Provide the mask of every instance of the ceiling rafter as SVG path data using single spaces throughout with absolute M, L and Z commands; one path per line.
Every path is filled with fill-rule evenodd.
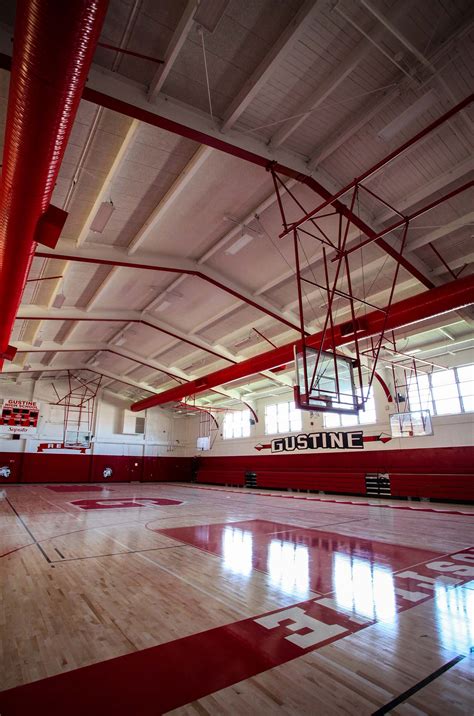
M 366 58 L 370 52 L 373 52 L 373 45 L 363 37 L 353 49 L 320 84 L 315 91 L 292 112 L 294 116 L 283 123 L 271 138 L 270 143 L 272 147 L 279 147 L 294 133 L 313 111 L 317 109 L 345 80 Z M 379 25 L 372 28 L 370 32 L 372 41 L 376 43 L 380 41 L 386 32 L 385 28 Z M 395 4 L 391 14 L 398 16 L 404 11 L 408 2 L 404 0 Z
M 299 39 L 303 31 L 313 19 L 320 4 L 320 0 L 306 0 L 268 53 L 250 76 L 224 113 L 221 126 L 221 130 L 225 132 L 231 129 L 261 89 L 276 71 L 281 63 L 293 48 L 295 44 Z
M 63 344 L 52 341 L 45 341 L 40 348 L 36 346 L 22 342 L 17 343 L 17 353 L 62 353 L 79 352 L 110 353 L 115 354 L 123 358 L 148 367 L 172 377 L 176 377 L 188 381 L 191 379 L 191 375 L 178 368 L 172 368 L 156 361 L 142 356 L 122 346 L 113 345 L 109 343 L 101 342 L 78 342 L 77 344 L 69 343 L 66 348 Z
M 145 312 L 116 310 L 102 310 L 88 311 L 84 309 L 73 307 L 59 309 L 23 304 L 19 309 L 17 320 L 30 320 L 34 319 L 43 320 L 70 321 L 110 322 L 142 324 L 161 332 L 172 336 L 176 336 L 179 341 L 183 341 L 192 345 L 193 350 L 202 350 L 212 354 L 218 359 L 222 359 L 237 363 L 237 358 L 228 352 L 216 350 L 213 345 L 198 337 L 191 337 L 186 333 L 175 327 L 158 319 L 154 316 Z M 123 325 L 118 332 L 122 333 L 124 329 Z
M 474 211 L 471 211 L 442 226 L 439 227 L 425 234 L 422 234 L 411 238 L 408 245 L 408 250 L 413 251 L 422 247 L 462 228 L 467 227 L 474 223 Z
M 276 320 L 297 329 L 298 321 L 296 316 L 289 318 L 283 315 L 279 308 L 270 301 L 264 298 L 259 298 L 249 290 L 213 269 L 186 258 L 137 253 L 130 257 L 125 250 L 118 247 L 90 246 L 73 249 L 70 245 L 60 243 L 54 251 L 46 248 L 36 252 L 37 257 L 59 258 L 78 262 L 93 263 L 112 266 L 116 268 L 132 268 L 161 271 L 173 273 L 184 273 L 195 276 L 234 296 L 243 302 L 271 316 Z
M 432 61 L 425 56 L 394 24 L 393 19 L 390 15 L 385 15 L 379 8 L 374 6 L 369 0 L 360 0 L 361 4 L 377 19 L 381 26 L 389 32 L 416 58 L 419 63 L 433 75 L 451 101 L 455 104 L 459 101 L 451 87 L 442 76 L 437 73 L 437 70 Z M 462 111 L 460 115 L 468 130 L 472 136 L 474 126 L 467 111 Z M 465 145 L 465 139 L 461 136 L 461 140 Z M 455 126 L 452 130 L 456 131 Z
M 347 142 L 394 101 L 408 91 L 412 84 L 408 78 L 402 76 L 397 87 L 385 92 L 371 103 L 364 102 L 359 115 L 355 119 L 352 114 L 338 126 L 326 139 L 313 149 L 308 160 L 308 167 L 311 171 L 317 167 Z M 438 48 L 430 60 L 433 65 L 446 55 L 449 50 L 452 54 L 454 48 L 461 42 L 472 27 L 472 21 L 470 18 L 453 37 L 451 37 Z M 454 105 L 459 101 L 455 98 Z
M 128 247 L 128 253 L 131 255 L 135 254 L 142 244 L 156 231 L 157 225 L 164 215 L 173 205 L 178 199 L 181 194 L 203 166 L 214 150 L 208 146 L 201 145 L 181 172 L 140 229 L 130 243 Z
M 148 100 L 153 101 L 155 97 L 159 94 L 178 56 L 180 51 L 191 31 L 194 21 L 194 15 L 199 4 L 199 0 L 188 0 L 186 4 L 177 26 L 175 29 L 164 54 L 164 61 L 157 69 L 148 89 Z
M 145 98 L 142 84 L 118 77 L 117 74 L 96 66 L 92 66 L 89 73 L 88 82 L 83 94 L 83 98 L 175 133 L 201 142 L 253 163 L 268 168 L 270 162 L 275 162 L 279 172 L 288 177 L 301 178 L 326 198 L 331 191 L 319 183 L 313 171 L 313 177 L 307 177 L 307 168 L 304 157 L 280 148 L 269 147 L 262 139 L 232 131 L 224 140 L 222 133 L 208 122 L 206 115 L 183 103 L 174 101 L 168 96 L 166 100 L 158 96 L 155 103 L 149 103 Z M 9 54 L 11 51 L 8 32 L 0 31 L 0 66 L 9 69 L 11 62 Z M 373 231 L 362 219 L 356 218 L 356 222 L 359 228 L 370 235 Z M 416 267 L 408 268 L 427 286 L 426 279 Z M 383 249 L 392 254 L 394 249 L 383 239 L 379 243 Z M 337 202 L 337 210 L 347 217 L 348 208 Z M 329 177 L 318 171 L 324 181 L 329 182 Z

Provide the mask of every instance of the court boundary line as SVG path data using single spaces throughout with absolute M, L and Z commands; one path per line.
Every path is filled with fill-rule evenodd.
M 12 504 L 6 495 L 5 500 L 31 538 L 33 539 L 33 543 L 37 546 L 39 550 L 48 563 L 51 564 L 52 560 L 48 556 L 44 549 L 42 547 L 20 515 Z M 18 548 L 17 551 L 22 548 Z
M 0 693 L 0 703 L 4 694 L 21 693 L 21 689 L 31 689 L 36 690 L 38 686 L 43 682 L 47 682 L 50 686 L 56 683 L 73 682 L 78 672 L 82 672 L 96 668 L 102 669 L 107 663 L 109 668 L 114 664 L 120 663 L 126 663 L 122 660 L 132 659 L 146 652 L 150 653 L 168 647 L 174 643 L 179 642 L 183 643 L 184 640 L 191 640 L 211 634 L 223 629 L 227 631 L 229 627 L 234 627 L 251 622 L 255 622 L 259 619 L 290 608 L 293 606 L 301 606 L 311 602 L 317 601 L 320 597 L 325 595 L 319 595 L 316 599 L 305 600 L 292 605 L 288 605 L 284 607 L 280 607 L 256 616 L 246 617 L 242 620 L 225 624 L 220 626 L 199 632 L 151 647 L 144 649 L 136 650 L 123 655 L 67 671 L 48 677 L 7 689 Z M 313 653 L 326 645 L 343 639 L 359 631 L 364 630 L 377 625 L 382 620 L 378 619 L 374 620 L 368 619 L 367 623 L 347 633 L 336 635 L 317 643 L 317 645 L 306 648 L 299 654 L 284 659 L 273 665 L 264 665 L 264 668 L 254 671 L 247 676 L 243 677 L 245 681 L 266 672 L 275 666 L 279 666 L 307 654 Z M 216 693 L 224 688 L 232 686 L 242 680 L 240 677 L 238 681 L 235 680 L 223 685 L 219 685 L 215 690 L 205 692 L 193 697 L 188 701 L 180 701 L 172 705 L 170 710 L 167 706 L 166 712 L 189 704 Z M 398 613 L 402 613 L 433 600 L 434 596 L 427 593 L 425 598 L 415 604 L 411 604 L 398 610 Z M 388 713 L 387 704 L 381 707 L 381 711 L 376 711 L 370 716 L 376 716 Z M 159 566 L 148 558 L 144 557 L 147 561 L 151 561 L 155 566 Z M 472 546 L 461 551 L 473 550 Z M 464 656 L 458 655 L 462 658 L 455 657 L 460 661 Z M 462 585 L 457 585 L 454 589 L 464 586 Z M 423 680 L 415 685 L 411 689 L 423 682 Z M 427 560 L 420 564 L 427 564 Z M 454 553 L 450 553 L 445 556 L 450 556 Z M 395 574 L 403 570 L 397 570 Z M 61 713 L 56 710 L 54 713 Z M 340 615 L 345 618 L 344 614 Z M 37 700 L 34 704 L 37 705 Z
M 451 668 L 461 661 L 466 658 L 466 655 L 462 654 L 455 657 L 402 693 L 389 702 L 372 713 L 371 716 L 383 716 L 421 690 Z

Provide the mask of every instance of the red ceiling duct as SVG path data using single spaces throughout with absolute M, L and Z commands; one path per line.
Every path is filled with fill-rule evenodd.
M 133 404 L 130 408 L 136 412 L 172 401 L 179 401 L 188 396 L 195 395 L 220 385 L 276 367 L 292 360 L 294 356 L 294 345 L 301 349 L 301 341 L 280 347 L 171 389 Z M 394 330 L 474 303 L 474 276 L 468 276 L 393 304 L 390 309 L 385 330 Z M 376 310 L 365 315 L 363 329 L 358 331 L 359 338 L 369 337 L 381 332 L 384 326 L 385 312 Z M 334 326 L 335 344 L 340 346 L 352 343 L 354 334 L 346 330 L 350 323 L 344 322 Z M 306 343 L 308 347 L 319 348 L 322 336 L 320 332 L 307 337 Z M 326 339 L 323 349 L 329 346 L 330 340 Z
M 107 8 L 108 0 L 68 0 L 62 3 L 55 0 L 17 0 L 12 71 L 10 84 L 0 194 L 0 370 L 8 353 L 8 343 L 37 241 L 44 228 L 44 216 L 50 213 L 50 200 Z

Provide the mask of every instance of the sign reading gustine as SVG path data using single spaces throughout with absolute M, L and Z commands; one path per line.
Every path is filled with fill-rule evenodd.
M 281 438 L 271 440 L 271 453 L 286 452 L 291 452 L 297 450 L 320 449 L 364 449 L 363 431 L 354 431 L 352 432 L 319 432 L 286 436 Z
M 16 434 L 36 434 L 38 426 L 38 422 L 40 407 L 36 401 L 21 400 L 8 398 L 3 401 L 0 414 L 0 434 L 5 434 L 9 433 Z

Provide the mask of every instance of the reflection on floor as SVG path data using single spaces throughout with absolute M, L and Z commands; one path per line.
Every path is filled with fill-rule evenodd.
M 326 593 L 335 590 L 342 594 L 352 592 L 356 602 L 372 602 L 369 592 L 383 593 L 393 573 L 404 568 L 440 556 L 437 552 L 411 547 L 403 547 L 376 541 L 361 539 L 313 529 L 298 528 L 291 525 L 263 520 L 253 520 L 227 524 L 217 524 L 157 530 L 162 534 L 216 555 L 222 556 L 224 567 L 237 574 L 250 575 L 253 568 L 268 574 L 269 583 L 280 588 L 282 592 L 306 599 L 311 592 Z
M 474 714 L 473 694 L 469 687 L 474 657 L 469 654 L 474 642 L 474 507 L 444 504 L 442 513 L 385 508 L 383 499 L 372 504 L 275 499 L 273 495 L 222 489 L 214 491 L 176 484 L 138 485 L 115 484 L 99 495 L 100 486 L 7 486 L 0 493 L 0 574 L 2 593 L 0 627 L 6 647 L 0 660 L 0 715 L 40 712 L 53 716 L 104 715 L 114 703 L 114 716 L 128 716 L 133 713 L 220 714 L 358 714 L 366 716 L 402 697 L 393 714 Z

